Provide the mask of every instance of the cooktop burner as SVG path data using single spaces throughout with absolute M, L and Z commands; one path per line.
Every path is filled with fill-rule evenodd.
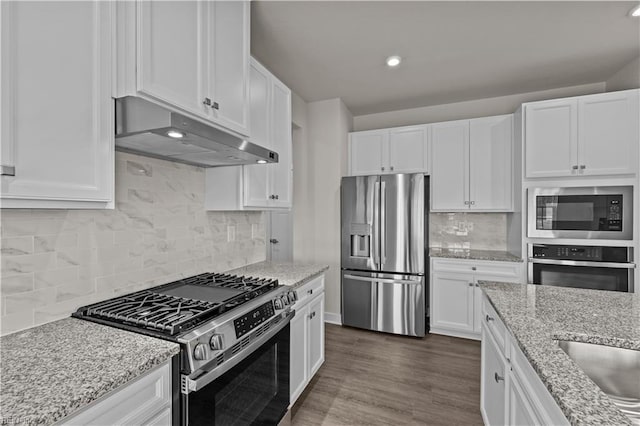
M 277 280 L 271 280 L 212 273 L 205 273 L 160 286 L 83 307 L 77 310 L 72 316 L 143 332 L 154 335 L 159 333 L 165 337 L 177 335 L 267 292 L 279 286 Z

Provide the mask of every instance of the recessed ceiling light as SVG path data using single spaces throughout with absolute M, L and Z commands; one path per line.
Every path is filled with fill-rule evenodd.
M 640 4 L 636 6 L 630 10 L 629 15 L 629 16 L 634 17 L 640 17 Z
M 264 160 L 260 159 L 262 160 L 257 160 L 257 163 L 260 164 L 266 164 L 267 162 L 268 161 Z
M 182 138 L 186 135 L 184 133 L 174 130 L 170 130 L 167 132 L 167 136 L 178 139 Z
M 386 62 L 389 67 L 395 67 L 399 65 L 401 61 L 401 57 L 399 56 L 393 55 L 395 56 L 391 56 L 386 59 Z

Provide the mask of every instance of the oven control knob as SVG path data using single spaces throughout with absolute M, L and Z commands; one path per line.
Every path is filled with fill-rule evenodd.
M 281 300 L 278 298 L 277 297 L 274 301 L 274 306 L 276 310 L 280 310 L 283 309 L 283 305 Z
M 223 346 L 223 342 L 222 335 L 218 334 L 215 334 L 211 336 L 210 341 L 210 348 L 215 351 L 218 350 L 222 350 Z
M 292 291 L 288 293 L 288 297 L 291 304 L 293 304 L 297 299 L 297 295 L 295 291 Z
M 288 298 L 287 295 L 285 295 L 280 298 L 282 302 L 283 306 L 288 306 L 289 304 L 290 303 Z
M 206 348 L 204 344 L 200 343 L 199 343 L 194 347 L 194 351 L 193 354 L 195 359 L 201 361 L 206 359 Z

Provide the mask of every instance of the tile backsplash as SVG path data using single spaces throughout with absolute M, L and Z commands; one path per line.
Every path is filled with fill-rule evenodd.
M 4 209 L 0 211 L 1 260 L 0 291 L 1 301 L 0 332 L 4 334 L 66 317 L 78 307 L 125 293 L 147 288 L 183 277 L 208 271 L 222 271 L 265 260 L 265 218 L 263 212 L 209 212 L 204 210 L 205 169 L 117 152 L 116 158 L 115 210 L 86 210 Z M 228 241 L 228 235 L 235 232 L 235 241 Z
M 431 247 L 475 249 L 482 250 L 507 250 L 507 220 L 506 213 L 430 213 L 429 243 Z

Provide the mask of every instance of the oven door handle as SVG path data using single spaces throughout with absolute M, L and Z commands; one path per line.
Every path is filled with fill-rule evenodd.
M 593 267 L 613 268 L 624 269 L 635 269 L 636 267 L 635 263 L 627 263 L 605 262 L 580 261 L 568 260 L 545 259 L 534 258 L 529 260 L 530 263 L 545 264 L 555 265 Z
M 282 318 L 275 326 L 259 337 L 254 340 L 246 347 L 228 360 L 226 360 L 220 365 L 198 377 L 193 379 L 186 375 L 181 375 L 181 393 L 186 394 L 199 390 L 206 386 L 238 364 L 248 356 L 256 349 L 273 337 L 289 324 L 296 312 L 292 309 L 287 312 L 282 314 Z

